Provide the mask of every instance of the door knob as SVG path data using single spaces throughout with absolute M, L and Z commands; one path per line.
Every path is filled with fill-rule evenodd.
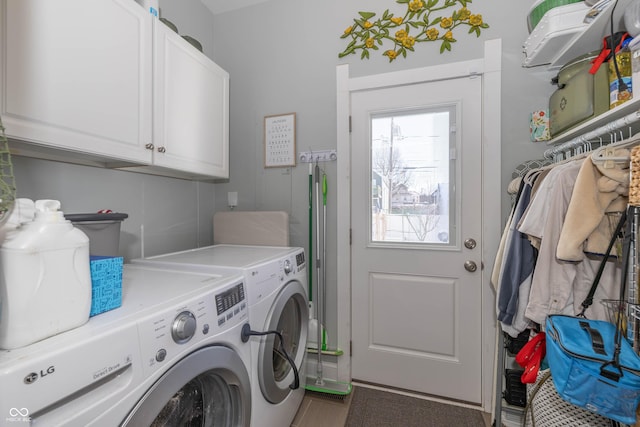
M 477 244 L 474 238 L 469 238 L 464 241 L 464 246 L 468 249 L 473 249 L 475 248 Z
M 474 261 L 468 260 L 464 262 L 464 267 L 467 271 L 471 272 L 475 272 L 477 269 L 477 265 Z
M 159 153 L 164 153 L 166 152 L 166 148 L 163 146 L 160 147 L 158 147 L 157 150 Z
M 151 150 L 155 149 L 154 148 L 154 145 L 151 143 L 147 143 L 149 144 L 145 144 L 145 148 Z

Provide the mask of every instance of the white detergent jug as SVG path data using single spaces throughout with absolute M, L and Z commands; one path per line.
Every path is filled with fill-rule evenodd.
M 56 200 L 39 200 L 35 202 L 36 211 L 33 220 L 22 224 L 14 231 L 9 232 L 0 249 L 0 349 L 11 349 L 22 347 L 81 325 L 88 322 L 91 304 L 91 285 L 89 247 L 89 237 L 66 220 L 60 209 L 60 202 Z

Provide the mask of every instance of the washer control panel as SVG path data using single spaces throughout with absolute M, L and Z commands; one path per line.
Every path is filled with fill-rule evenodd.
M 215 342 L 214 337 L 239 324 L 247 321 L 248 315 L 248 304 L 245 292 L 244 282 L 240 279 L 221 287 L 205 290 L 201 294 L 182 301 L 174 300 L 174 306 L 164 310 L 160 309 L 155 313 L 138 322 L 138 329 L 145 375 L 148 375 L 199 347 L 204 340 Z
M 216 294 L 215 298 L 216 304 L 217 314 L 220 315 L 237 305 L 239 303 L 245 301 L 245 292 L 243 283 L 240 283 L 235 286 L 223 292 Z
M 217 321 L 217 325 L 221 327 L 228 323 L 235 324 L 237 320 L 246 317 L 247 313 L 247 301 L 245 293 L 245 287 L 243 281 L 223 292 L 217 293 L 215 297 L 216 309 L 218 317 Z

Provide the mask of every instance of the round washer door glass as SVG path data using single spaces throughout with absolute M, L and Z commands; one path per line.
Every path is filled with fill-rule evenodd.
M 214 370 L 200 375 L 181 388 L 165 405 L 150 426 L 155 427 L 178 426 L 190 427 L 213 426 L 233 426 L 233 392 L 229 386 Z
M 251 391 L 249 375 L 243 361 L 237 353 L 229 348 L 221 346 L 210 346 L 197 350 L 179 361 L 160 377 L 147 391 L 123 422 L 121 426 L 137 426 L 224 427 L 250 426 L 251 413 Z
M 308 320 L 308 309 L 303 286 L 299 281 L 292 281 L 286 285 L 276 299 L 266 323 L 265 330 L 278 330 L 282 335 L 284 348 L 295 363 L 301 377 L 305 374 L 302 372 L 304 355 L 306 351 Z M 281 351 L 280 338 L 271 334 L 268 339 L 262 341 L 260 346 L 258 366 L 260 387 L 265 398 L 270 402 L 276 404 L 284 400 L 291 390 L 289 386 L 293 383 L 294 377 L 291 366 L 286 357 Z

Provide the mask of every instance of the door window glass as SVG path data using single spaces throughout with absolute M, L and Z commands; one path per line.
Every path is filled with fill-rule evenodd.
M 455 240 L 455 135 L 455 105 L 442 108 L 386 113 L 372 115 L 370 123 L 370 200 L 371 224 L 370 243 L 390 243 L 442 245 L 451 245 Z

